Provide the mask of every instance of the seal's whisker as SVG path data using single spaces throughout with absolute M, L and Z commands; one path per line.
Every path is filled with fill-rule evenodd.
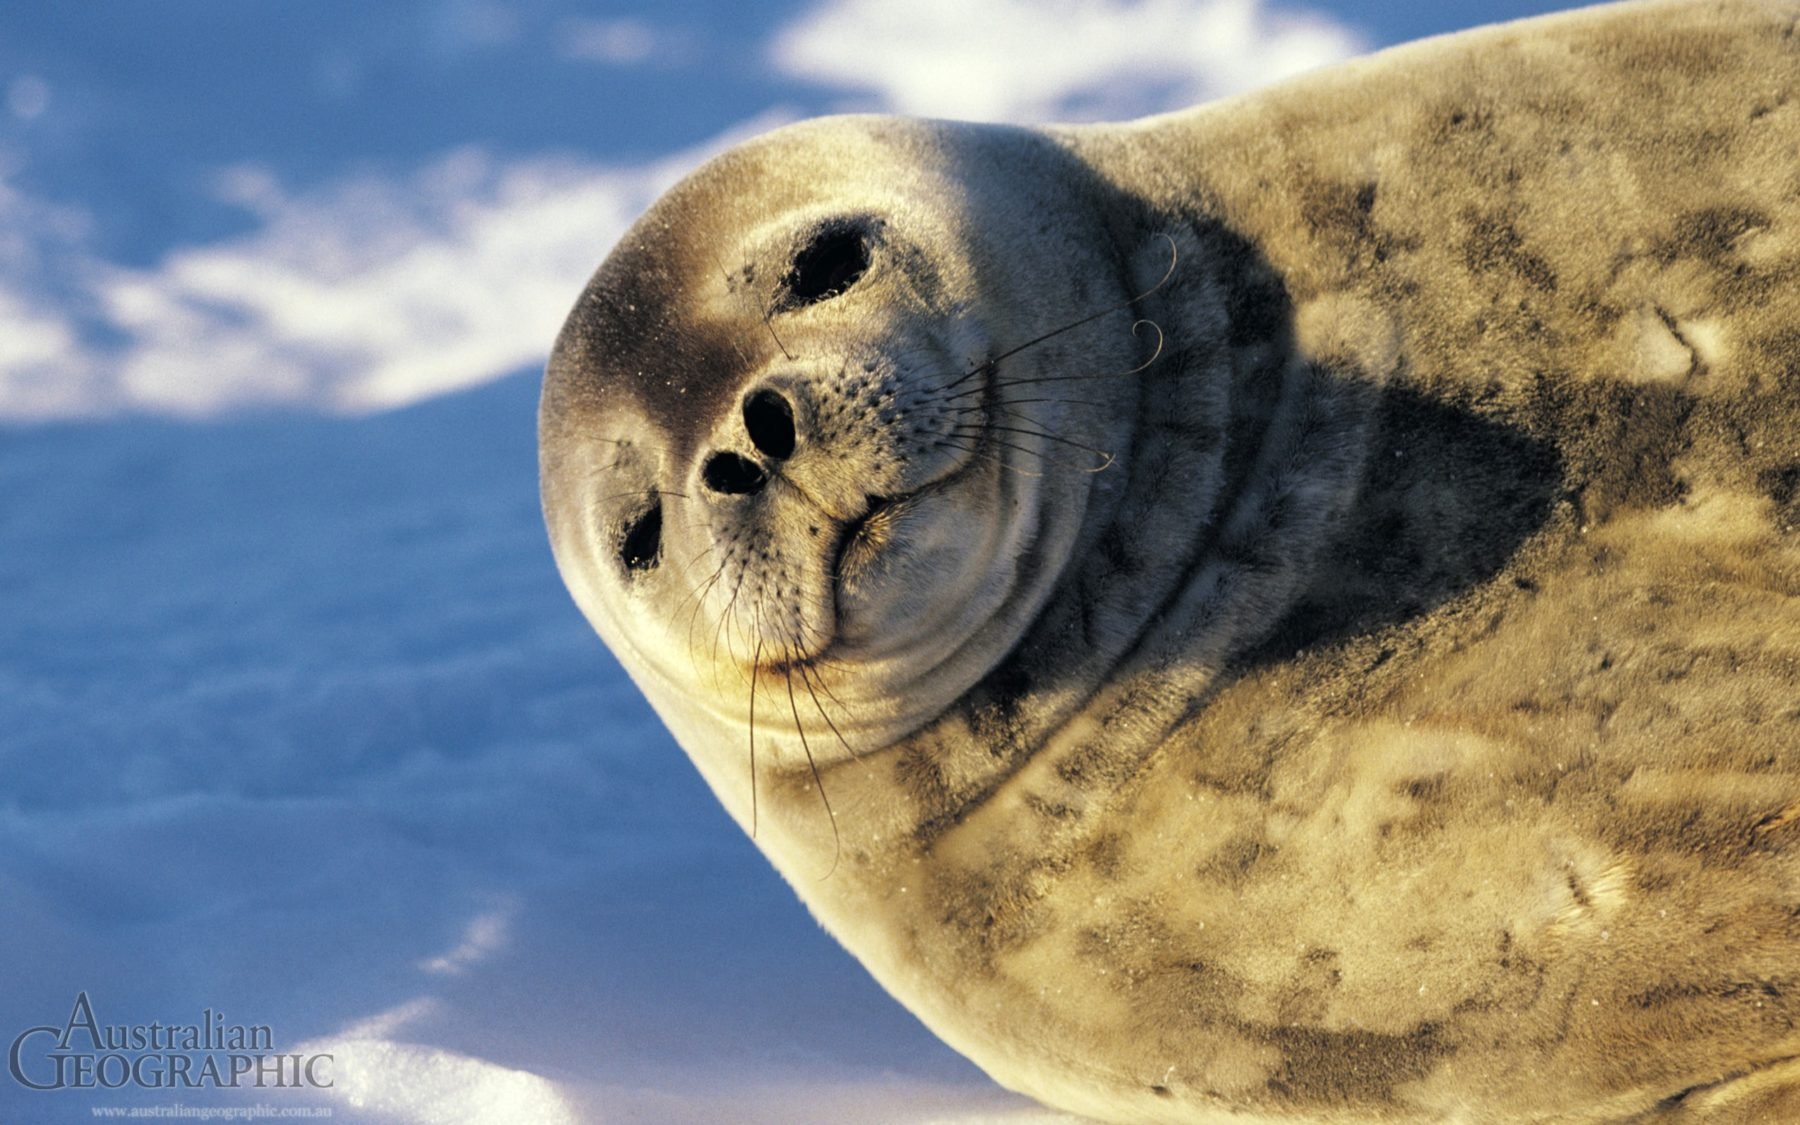
M 671 490 L 659 489 L 646 489 L 642 490 L 632 489 L 595 497 L 595 503 L 606 503 L 645 496 L 666 497 L 674 497 L 686 500 L 690 498 L 685 494 Z
M 672 615 L 677 614 L 692 600 L 693 606 L 689 621 L 688 637 L 690 650 L 694 648 L 693 630 L 699 614 L 704 607 L 705 599 L 723 576 L 727 564 L 722 559 L 708 577 L 702 580 L 672 608 Z M 709 541 L 703 548 L 684 563 L 681 568 L 684 575 L 688 575 L 701 560 L 716 550 Z
M 709 658 L 716 668 L 718 664 L 718 653 L 722 643 L 725 647 L 728 657 L 733 664 L 737 663 L 727 634 L 730 619 L 745 576 L 740 572 L 736 583 L 716 621 Z
M 697 613 L 703 606 L 705 598 L 722 577 L 725 569 L 725 565 L 722 561 L 716 568 L 680 601 L 676 603 L 675 610 L 678 612 L 690 602 L 694 603 L 694 612 Z
M 1041 460 L 1046 456 L 1046 452 L 1021 443 L 997 437 L 990 431 L 995 428 L 983 425 L 978 440 L 1011 449 Z M 1034 477 L 1041 477 L 1041 473 L 1026 470 L 1021 466 L 1010 466 L 1018 471 Z M 975 428 L 968 426 L 957 427 L 956 432 L 968 431 Z M 1087 450 L 1101 456 L 1105 456 L 1104 452 L 1097 450 Z M 1003 467 L 1007 463 L 1001 460 Z M 1034 434 L 1030 436 L 1042 436 Z
M 742 591 L 747 572 L 746 568 L 740 568 L 737 580 L 730 597 L 720 615 L 718 628 L 715 635 L 711 659 L 716 663 L 719 643 L 722 636 L 725 644 L 728 657 L 734 664 L 738 663 L 735 652 L 732 647 L 728 629 L 732 620 L 737 601 Z M 760 654 L 755 659 L 755 663 L 760 664 Z M 752 665 L 753 677 L 755 664 Z
M 725 564 L 721 563 L 683 602 L 678 602 L 673 612 L 679 613 L 687 600 L 692 600 L 693 604 L 687 631 L 687 641 L 691 656 L 697 657 L 694 633 L 700 615 L 704 608 L 705 599 L 717 585 L 724 575 Z M 715 664 L 715 684 L 717 681 L 717 669 Z
M 788 362 L 793 362 L 795 357 L 785 346 L 776 332 L 773 321 L 773 309 L 764 312 L 763 323 L 777 347 Z
M 1027 386 L 1041 382 L 1087 381 L 1120 377 L 1121 373 L 1109 372 L 1074 376 L 1032 377 L 1009 379 L 997 382 L 996 386 L 1014 387 Z M 944 396 L 934 401 L 941 403 L 955 403 L 990 393 L 991 387 L 984 385 Z
M 1155 354 L 1136 367 L 1123 371 L 1099 372 L 1069 375 L 1004 377 L 998 378 L 998 385 L 1009 388 L 1064 382 L 1088 382 L 1124 378 L 1140 374 L 1160 357 L 1164 345 L 1158 328 L 1159 340 Z M 944 396 L 935 401 L 946 403 L 984 393 L 989 389 L 984 386 Z M 1142 320 L 1139 324 L 1152 324 Z
M 776 332 L 773 323 L 774 307 L 764 307 L 755 301 L 747 286 L 743 287 L 734 284 L 732 272 L 725 266 L 724 259 L 715 252 L 713 258 L 728 293 L 741 294 L 741 304 L 747 309 L 753 310 L 764 325 L 777 347 L 788 361 L 792 362 L 795 357 L 788 351 Z M 731 335 L 732 346 L 748 367 L 752 359 L 740 340 Z M 744 272 L 747 278 L 750 267 L 747 262 Z
M 690 567 L 708 555 L 713 554 L 716 548 L 713 544 L 709 542 L 702 547 L 702 549 L 687 560 L 686 566 Z
M 692 601 L 693 605 L 688 626 L 688 646 L 692 656 L 696 647 L 693 632 L 706 598 L 723 576 L 726 568 L 725 561 L 720 561 L 707 577 L 696 582 L 690 581 L 691 589 L 672 607 L 671 616 L 678 614 Z M 715 546 L 709 541 L 703 544 L 702 549 L 680 564 L 680 569 L 684 577 L 691 575 L 697 565 L 705 557 L 715 553 Z M 694 525 L 690 522 L 688 526 L 691 531 Z
M 1015 407 L 1034 403 L 1056 405 L 1091 406 L 1103 410 L 1103 405 L 1077 398 L 1045 397 L 1001 405 L 992 411 L 992 416 L 1021 425 L 1029 425 L 1043 428 L 1047 423 Z M 956 427 L 961 429 L 980 428 L 987 426 L 990 420 L 990 413 L 986 408 L 977 406 L 965 406 L 952 409 L 945 417 Z M 1047 431 L 1042 436 L 1055 436 Z
M 1002 361 L 1024 350 L 1101 318 L 1130 307 L 1154 294 L 1164 286 L 1174 275 L 1179 257 L 1178 247 L 1173 237 L 1165 233 L 1159 233 L 1170 245 L 1170 262 L 1162 278 L 1148 289 L 1125 301 L 1063 325 L 988 358 L 984 363 L 972 369 L 945 389 L 951 389 L 985 370 L 992 370 Z M 1152 322 L 1141 320 L 1133 324 L 1133 335 L 1139 325 Z M 1158 355 L 1161 349 L 1159 342 Z
M 995 376 L 997 386 L 1018 387 L 1044 383 L 1103 380 L 1131 377 L 1142 373 L 1160 358 L 1166 346 L 1166 337 L 1159 325 L 1149 319 L 1141 319 L 1133 323 L 1132 334 L 1137 336 L 1139 329 L 1147 326 L 1157 332 L 1157 341 L 1151 355 L 1135 367 L 1123 371 L 1101 372 L 1070 375 L 1009 377 L 1000 375 L 997 369 L 998 359 L 992 360 L 966 375 L 939 389 L 931 402 L 946 403 L 987 393 L 990 388 L 985 384 L 954 393 L 948 393 L 970 376 L 983 370 L 990 370 Z
M 995 373 L 1000 356 L 989 359 L 978 365 L 944 386 L 942 390 L 947 392 L 952 390 L 978 375 Z M 985 385 L 974 388 L 970 393 L 977 393 L 986 389 Z
M 759 806 L 757 785 L 755 733 L 757 676 L 755 667 L 760 666 L 761 654 L 761 644 L 759 638 L 749 681 L 748 724 L 749 768 L 752 814 L 751 837 L 756 838 L 759 822 Z
M 985 456 L 1004 469 L 1034 478 L 1040 478 L 1045 474 L 1011 464 L 997 457 L 980 446 L 987 444 L 1001 445 L 1040 458 L 1043 453 L 990 435 L 979 438 L 966 438 L 940 437 L 936 444 L 962 450 L 975 456 Z
M 1067 437 L 1039 430 L 1016 426 L 1010 426 L 987 422 L 984 427 L 988 432 L 997 431 L 1039 438 L 1061 444 L 1093 454 L 1103 459 L 1108 466 L 1116 459 L 1112 453 Z
M 984 411 L 968 409 L 958 413 L 963 416 L 955 421 L 956 427 L 965 429 L 972 427 L 1025 434 L 1066 442 L 1074 440 L 1062 436 L 1049 429 L 1046 423 L 1025 413 L 1003 409 L 993 412 L 1011 425 L 1001 424 L 986 416 Z
M 1140 328 L 1147 326 L 1156 332 L 1157 340 L 1150 356 L 1136 367 L 1123 374 L 1132 375 L 1141 373 L 1160 358 L 1166 345 L 1166 335 L 1158 323 L 1147 318 L 1136 321 L 1132 326 L 1131 331 L 1133 337 L 1137 335 Z
M 1031 398 L 1003 401 L 996 404 L 998 411 L 1009 415 L 1014 408 L 1024 405 L 1041 404 L 1078 405 L 1104 409 L 1104 404 L 1079 398 L 1045 397 L 1043 398 Z M 978 411 L 980 406 L 956 408 L 960 410 Z
M 823 670 L 828 668 L 842 672 L 846 667 L 842 661 L 828 658 L 813 657 L 805 661 L 804 665 L 819 673 L 816 686 L 841 710 L 847 713 L 851 710 L 831 689 L 823 674 Z
M 824 708 L 814 687 L 813 679 L 808 673 L 806 663 L 794 665 L 800 672 L 802 682 L 812 699 L 816 710 L 838 741 L 850 755 L 854 759 L 860 760 L 861 756 L 841 732 Z M 837 702 L 834 696 L 832 701 Z
M 788 697 L 796 731 L 804 752 L 812 777 L 831 826 L 834 840 L 834 852 L 831 865 L 821 880 L 829 879 L 836 869 L 841 858 L 841 838 L 835 813 L 832 807 L 799 715 L 793 687 L 793 676 L 790 665 L 785 675 Z

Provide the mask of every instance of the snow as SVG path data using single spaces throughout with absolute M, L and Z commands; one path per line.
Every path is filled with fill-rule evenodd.
M 131 1105 L 330 1105 L 336 1120 L 394 1122 L 1045 1120 L 1041 1112 L 995 1088 L 904 1013 L 816 925 L 721 810 L 561 590 L 535 507 L 532 373 L 406 409 L 357 419 L 277 415 L 203 423 L 133 419 L 0 429 L 0 771 L 0 965 L 0 1041 L 32 1026 L 60 1026 L 84 990 L 103 1024 L 195 1023 L 203 1006 L 274 1030 L 278 1050 L 334 1056 L 330 1091 L 32 1091 L 0 1079 L 0 1121 L 88 1120 L 91 1106 Z

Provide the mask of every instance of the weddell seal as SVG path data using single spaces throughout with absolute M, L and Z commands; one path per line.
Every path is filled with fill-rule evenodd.
M 715 159 L 656 203 L 603 263 L 567 320 L 547 369 L 540 420 L 542 500 L 566 584 L 725 804 L 830 931 L 935 1032 L 1006 1085 L 1073 1112 L 1121 1122 L 1800 1120 L 1800 5 L 1727 1 L 1613 6 L 1407 46 L 1247 97 L 1130 124 L 1032 129 L 861 116 L 783 128 Z

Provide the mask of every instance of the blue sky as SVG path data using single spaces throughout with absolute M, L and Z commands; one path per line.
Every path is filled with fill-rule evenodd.
M 900 1010 L 820 930 L 724 814 L 568 600 L 553 570 L 537 510 L 533 437 L 536 372 L 578 288 L 635 214 L 708 152 L 780 121 L 847 108 L 1028 121 L 1137 114 L 1189 104 L 1393 42 L 1544 10 L 1532 3 L 1293 6 L 1250 0 L 849 0 L 755 6 L 718 0 L 585 7 L 556 1 L 11 0 L 0 11 L 0 828 L 0 1040 L 63 1017 L 83 990 L 110 1022 L 183 1021 L 209 1006 L 277 1028 L 282 1048 L 334 1054 L 338 1086 L 295 1096 L 356 1123 L 1057 1121 L 994 1086 Z M 166 1092 L 28 1092 L 0 1072 L 0 1120 L 85 1121 L 92 1105 L 171 1103 Z M 187 1104 L 250 1105 L 265 1094 L 213 1091 Z
M 24 0 L 0 13 L 0 308 L 13 330 L 0 343 L 0 417 L 35 418 L 143 411 L 191 416 L 272 404 L 346 411 L 384 408 L 497 377 L 539 360 L 569 295 L 647 197 L 723 142 L 783 119 L 849 108 L 1016 120 L 1128 117 L 1231 92 L 1382 44 L 1546 9 L 1542 2 L 1283 7 L 1254 0 L 922 0 L 743 5 L 714 0 L 588 7 L 548 0 L 230 3 Z

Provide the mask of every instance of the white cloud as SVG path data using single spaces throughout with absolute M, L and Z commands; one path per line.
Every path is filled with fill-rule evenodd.
M 73 208 L 50 205 L 13 189 L 0 171 L 0 416 L 40 417 L 82 412 L 82 403 L 92 398 L 98 379 L 82 342 L 84 315 L 91 311 L 92 297 L 85 282 L 86 247 L 92 234 L 87 215 Z M 0 152 L 0 163 L 11 163 L 11 154 Z
M 488 958 L 505 947 L 509 937 L 514 910 L 510 906 L 479 914 L 467 924 L 462 939 L 456 947 L 444 954 L 426 959 L 418 967 L 427 972 L 440 975 L 461 975 L 471 966 Z
M 101 290 L 110 319 L 133 338 L 118 367 L 118 386 L 127 403 L 186 414 L 258 402 L 309 403 L 350 412 L 388 407 L 477 383 L 540 359 L 583 281 L 634 216 L 686 165 L 681 159 L 638 169 L 609 170 L 544 161 L 501 166 L 477 150 L 453 154 L 403 180 L 360 179 L 307 198 L 266 200 L 267 226 L 249 238 L 174 254 L 149 273 L 111 272 Z
M 264 224 L 250 235 L 175 252 L 151 269 L 128 269 L 99 260 L 79 229 L 48 245 L 33 217 L 49 210 L 15 196 L 0 197 L 0 417 L 39 418 L 135 410 L 198 416 L 235 408 L 286 405 L 355 413 L 395 406 L 476 384 L 542 361 L 562 319 L 586 279 L 636 215 L 692 165 L 740 134 L 642 166 L 612 168 L 549 159 L 503 164 L 475 149 L 456 152 L 404 177 L 363 176 L 293 197 L 266 171 L 240 167 L 221 177 L 219 195 L 262 216 Z M 53 294 L 40 262 L 48 257 L 68 264 L 72 282 Z
M 148 273 L 111 272 L 101 289 L 110 320 L 130 333 L 134 345 L 120 358 L 119 387 L 128 402 L 187 414 L 254 402 L 306 402 L 351 412 L 392 406 L 479 382 L 541 358 L 581 283 L 628 223 L 677 173 L 669 164 L 617 171 L 539 161 L 501 167 L 478 151 L 468 149 L 400 181 L 371 178 L 341 184 L 317 196 L 267 202 L 269 222 L 245 240 L 179 252 Z
M 22 295 L 0 291 L 0 323 L 6 327 L 0 334 L 0 370 L 18 372 L 18 393 L 47 401 L 56 392 L 52 386 L 33 386 L 27 379 L 28 374 L 42 380 L 53 373 L 60 358 L 75 352 L 78 346 L 73 328 L 67 320 L 54 311 L 30 306 Z
M 884 0 L 828 0 L 779 35 L 772 45 L 772 62 L 790 76 L 869 93 L 888 111 L 950 118 L 1028 122 L 1131 117 L 1185 106 L 1251 88 L 1358 53 L 1367 46 L 1356 33 L 1322 14 L 1271 8 L 1260 0 L 916 0 L 901 6 Z

